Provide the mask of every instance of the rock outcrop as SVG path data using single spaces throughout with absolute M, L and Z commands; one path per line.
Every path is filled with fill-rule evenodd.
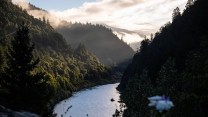
M 22 111 L 20 112 L 11 110 L 7 108 L 5 108 L 5 107 L 0 105 L 0 117 L 41 117 L 39 115 L 28 112 Z

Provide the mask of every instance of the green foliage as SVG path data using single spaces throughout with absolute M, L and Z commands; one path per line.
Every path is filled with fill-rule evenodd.
M 76 48 L 80 46 L 80 43 L 85 45 L 87 49 L 88 49 L 98 57 L 100 61 L 106 65 L 112 66 L 115 65 L 119 65 L 119 64 L 129 60 L 132 56 L 133 56 L 134 52 L 131 47 L 121 40 L 114 34 L 113 34 L 112 30 L 102 25 L 95 25 L 88 23 L 87 24 L 75 23 L 73 24 L 65 22 L 64 25 L 57 28 L 58 32 L 60 32 L 66 39 L 66 41 L 72 45 L 72 47 Z
M 124 111 L 124 116 L 127 117 L 132 117 L 145 116 L 149 115 L 148 107 L 145 105 L 148 105 L 148 101 L 146 97 L 149 97 L 147 96 L 152 95 L 153 86 L 152 85 L 148 75 L 148 71 L 145 69 L 141 75 L 139 77 L 137 74 L 133 77 L 131 77 L 131 79 L 128 83 L 127 88 L 125 90 L 125 94 L 124 92 L 121 96 L 122 102 L 123 100 L 128 108 L 128 109 Z
M 11 3 L 11 1 L 1 0 L 0 3 L 0 74 L 0 103 L 11 108 L 35 112 L 45 117 L 49 115 L 53 109 L 53 106 L 59 101 L 70 96 L 72 92 L 83 88 L 112 81 L 113 79 L 109 78 L 109 69 L 100 63 L 97 57 L 90 52 L 82 45 L 76 49 L 72 49 L 66 42 L 64 38 L 51 27 L 47 22 L 43 22 L 27 14 L 26 11 Z M 14 34 L 17 24 L 21 24 L 24 21 L 29 27 L 21 26 L 15 36 Z
M 14 40 L 12 40 L 12 44 L 10 48 L 9 49 L 7 56 L 8 62 L 7 61 L 8 68 L 6 68 L 6 75 L 3 82 L 6 87 L 12 90 L 16 88 L 12 86 L 19 85 L 25 85 L 29 78 L 28 77 L 31 71 L 35 68 L 39 61 L 37 60 L 33 60 L 33 57 L 32 52 L 34 49 L 34 45 L 32 45 L 30 41 L 31 41 L 29 37 L 28 38 L 29 31 L 27 27 L 23 25 L 23 26 L 20 27 L 16 33 Z
M 206 108 L 208 107 L 207 103 L 208 97 L 207 93 L 208 91 L 207 84 L 208 86 L 208 68 L 207 70 L 208 64 L 207 66 L 208 56 L 207 54 L 208 50 L 208 45 L 207 36 L 205 37 L 201 43 L 199 49 L 198 49 L 195 51 L 190 52 L 190 53 L 186 61 L 186 67 L 182 74 L 183 82 L 182 86 L 181 87 L 182 91 L 178 94 L 183 96 L 183 97 L 178 99 L 177 102 L 180 102 L 182 106 L 178 108 L 176 108 L 177 110 L 178 111 L 184 107 L 186 107 L 186 109 L 184 113 L 181 113 L 182 114 L 186 113 L 185 114 L 189 116 L 199 116 L 204 117 L 208 115 Z
M 161 28 L 159 32 L 155 34 L 154 38 L 147 43 L 144 44 L 145 40 L 141 43 L 141 47 L 140 52 L 136 53 L 131 64 L 127 68 L 124 74 L 120 84 L 119 89 L 123 89 L 122 94 L 122 99 L 127 106 L 127 108 L 124 113 L 124 117 L 141 116 L 149 116 L 150 110 L 146 107 L 148 106 L 146 101 L 140 99 L 142 98 L 146 99 L 148 97 L 155 95 L 165 95 L 170 97 L 173 102 L 175 106 L 168 114 L 167 116 L 176 117 L 194 117 L 198 116 L 202 117 L 206 117 L 208 114 L 206 110 L 208 107 L 208 97 L 207 93 L 208 91 L 207 87 L 208 83 L 207 67 L 208 55 L 208 35 L 207 31 L 208 25 L 207 21 L 208 19 L 208 14 L 206 13 L 208 6 L 208 0 L 197 0 L 195 1 L 189 0 L 187 4 L 186 10 L 181 14 L 178 8 L 175 9 L 173 15 L 173 21 L 171 24 L 170 22 Z M 140 77 L 144 70 L 146 70 L 148 78 L 144 80 Z M 144 88 L 139 88 L 143 86 L 143 83 L 147 84 Z M 137 100 L 133 99 L 136 97 Z
M 107 77 L 109 76 L 108 70 L 104 65 L 100 63 L 98 59 L 91 53 L 84 48 L 76 48 L 78 49 L 74 50 L 73 54 L 69 54 L 62 52 L 58 52 L 54 50 L 50 49 L 41 49 L 37 51 L 36 56 L 38 55 L 40 59 L 40 63 L 36 69 L 35 69 L 34 73 L 37 73 L 42 71 L 47 72 L 46 76 L 50 79 L 53 79 L 48 81 L 54 88 L 47 90 L 50 92 L 54 92 L 52 96 L 53 98 L 49 101 L 51 105 L 52 105 L 59 100 L 71 95 L 73 91 L 75 91 L 81 88 L 82 88 L 99 83 L 104 83 L 107 81 L 113 80 Z M 54 106 L 52 106 L 48 108 L 52 108 Z M 93 70 L 94 72 L 91 71 Z M 53 90 L 56 89 L 55 91 Z
M 29 37 L 29 31 L 28 27 L 23 24 L 18 29 L 15 35 L 14 40 L 11 41 L 11 47 L 9 47 L 7 55 L 7 66 L 5 69 L 5 73 L 3 73 L 1 78 L 1 82 L 0 82 L 3 88 L 8 89 L 9 93 L 8 105 L 12 106 L 15 108 L 26 108 L 29 110 L 31 109 L 28 107 L 32 107 L 34 106 L 34 110 L 37 111 L 48 102 L 45 101 L 41 102 L 45 96 L 44 88 L 40 90 L 37 90 L 36 87 L 41 87 L 45 82 L 43 73 L 31 74 L 31 72 L 37 65 L 39 61 L 38 59 L 34 60 L 33 54 L 34 46 L 31 42 L 30 38 Z M 41 105 L 35 106 L 33 105 L 37 104 L 38 103 Z
M 35 41 L 35 43 L 38 48 L 44 47 L 42 48 L 49 47 L 56 50 L 62 50 L 67 48 L 67 45 L 65 39 L 58 33 L 49 25 L 37 19 L 30 15 L 24 10 L 23 10 L 17 6 L 12 4 L 11 1 L 5 0 L 1 0 L 0 3 L 0 17 L 1 15 L 0 22 L 0 36 L 1 38 L 5 36 L 11 36 L 13 35 L 18 24 L 20 24 L 23 22 L 24 22 L 29 25 L 30 30 L 31 34 L 31 38 L 34 43 Z
M 0 73 L 4 72 L 3 71 L 3 68 L 5 64 L 5 58 L 4 54 L 3 49 L 4 48 L 0 47 Z
M 156 83 L 157 86 L 156 91 L 157 93 L 155 94 L 162 95 L 166 95 L 172 97 L 173 97 L 176 91 L 181 90 L 176 86 L 180 84 L 177 84 L 182 80 L 177 77 L 179 77 L 177 73 L 178 73 L 176 68 L 174 59 L 169 58 L 161 68 L 161 71 L 160 69 L 159 73 Z

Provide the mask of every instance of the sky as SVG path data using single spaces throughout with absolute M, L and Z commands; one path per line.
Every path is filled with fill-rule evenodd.
M 85 2 L 92 2 L 97 0 L 27 0 L 34 5 L 44 9 L 47 10 L 65 10 L 71 8 L 75 8 L 80 6 Z
M 52 15 L 53 17 L 71 22 L 80 22 L 84 23 L 89 22 L 95 24 L 102 24 L 107 26 L 113 29 L 114 33 L 118 35 L 118 37 L 123 39 L 127 43 L 139 42 L 143 39 L 145 35 L 148 36 L 152 33 L 153 34 L 163 25 L 169 21 L 171 21 L 173 9 L 174 9 L 178 6 L 182 12 L 185 7 L 187 0 L 12 0 L 17 2 L 24 1 L 29 2 L 40 8 L 48 10 Z M 37 15 L 37 11 L 35 14 L 31 11 L 31 15 Z

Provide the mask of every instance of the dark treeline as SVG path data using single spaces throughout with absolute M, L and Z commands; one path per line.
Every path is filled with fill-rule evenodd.
M 77 23 L 68 23 L 68 25 L 61 26 L 57 28 L 58 32 L 63 35 L 66 39 L 72 46 L 76 48 L 79 44 L 80 43 L 84 44 L 88 50 L 89 49 L 92 52 L 98 57 L 101 62 L 107 65 L 114 66 L 127 61 L 133 56 L 134 52 L 132 48 L 127 44 L 121 40 L 114 34 L 113 34 L 112 30 L 102 25 L 94 25 L 89 23 L 85 24 Z
M 55 103 L 71 95 L 73 91 L 79 90 L 79 89 L 103 83 L 112 82 L 113 80 L 110 76 L 110 72 L 108 68 L 103 65 L 95 55 L 88 51 L 84 45 L 79 44 L 76 49 L 72 49 L 69 44 L 66 43 L 65 39 L 50 26 L 47 21 L 41 21 L 27 14 L 27 12 L 17 6 L 12 4 L 10 0 L 1 0 L 0 3 L 0 70 L 0 105 L 2 105 L 15 110 L 24 110 L 34 112 L 44 116 L 49 116 Z M 22 26 L 22 22 L 25 22 Z
M 208 116 L 207 110 L 208 106 L 208 63 L 207 65 L 208 59 L 208 4 L 208 0 L 188 0 L 186 8 L 182 14 L 178 6 L 173 12 L 172 23 L 169 22 L 165 25 L 150 39 L 144 39 L 141 43 L 140 51 L 134 55 L 133 61 L 129 65 L 126 70 L 124 74 L 120 84 L 118 88 L 123 91 L 121 97 L 127 107 L 124 113 L 124 117 L 139 117 L 150 116 L 150 107 L 148 107 L 148 102 L 147 97 L 157 95 L 165 95 L 170 97 L 173 102 L 175 106 L 168 114 L 168 116 L 175 117 L 204 117 Z

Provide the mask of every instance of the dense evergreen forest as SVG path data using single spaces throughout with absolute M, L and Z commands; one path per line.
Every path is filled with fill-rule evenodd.
M 141 43 L 140 51 L 135 54 L 133 60 L 129 65 L 125 71 L 122 79 L 118 89 L 120 89 L 122 93 L 122 101 L 126 104 L 127 108 L 124 112 L 124 117 L 142 117 L 151 116 L 151 109 L 148 105 L 148 97 L 156 95 L 163 95 L 167 96 L 172 100 L 174 104 L 174 108 L 169 111 L 167 116 L 174 117 L 208 117 L 207 107 L 208 108 L 208 0 L 188 0 L 185 10 L 182 13 L 178 7 L 173 11 L 172 18 L 172 22 L 169 22 L 160 28 L 160 30 L 150 39 L 144 39 Z
M 48 12 L 31 4 L 29 4 L 29 8 L 26 9 L 30 14 L 35 16 L 36 14 L 32 11 L 39 11 L 43 16 L 43 18 L 40 18 L 52 23 L 52 25 L 59 33 L 63 35 L 63 36 L 66 40 L 72 47 L 72 48 L 76 48 L 78 47 L 80 43 L 85 45 L 87 49 L 89 49 L 92 53 L 96 55 L 100 61 L 106 65 L 110 66 L 112 67 L 121 65 L 120 66 L 120 70 L 124 70 L 128 63 L 129 59 L 133 58 L 132 57 L 135 53 L 131 47 L 120 39 L 114 34 L 112 30 L 103 25 L 87 23 L 86 24 L 77 22 L 74 23 L 65 21 L 63 20 L 58 23 L 53 24 L 53 20 L 48 19 L 46 19 L 52 15 Z
M 134 52 L 132 48 L 124 42 L 118 38 L 115 34 L 113 34 L 112 30 L 105 27 L 106 26 L 98 25 L 99 24 L 95 25 L 89 23 L 85 24 L 77 23 L 72 23 L 70 24 L 58 27 L 57 30 L 60 34 L 61 34 L 66 38 L 67 42 L 71 43 L 72 47 L 76 47 L 75 48 L 81 43 L 87 46 L 85 47 L 90 50 L 92 52 L 98 57 L 101 62 L 107 65 L 114 66 L 127 61 L 133 56 Z
M 175 8 L 172 15 L 172 21 L 165 24 L 161 29 L 149 38 L 145 38 L 140 44 L 140 48 L 136 53 L 124 42 L 115 35 L 112 30 L 104 26 L 90 23 L 83 24 L 79 23 L 71 23 L 62 21 L 62 25 L 55 28 L 50 25 L 50 21 L 45 17 L 37 19 L 27 13 L 27 11 L 18 6 L 13 4 L 10 0 L 0 0 L 0 108 L 1 105 L 14 110 L 23 110 L 36 113 L 44 117 L 52 116 L 52 109 L 56 103 L 72 95 L 74 91 L 100 84 L 111 83 L 117 81 L 121 71 L 129 64 L 124 72 L 120 83 L 118 89 L 121 93 L 121 102 L 125 103 L 126 108 L 123 113 L 123 117 L 140 117 L 153 116 L 153 112 L 152 108 L 148 106 L 148 97 L 157 95 L 169 97 L 174 104 L 173 108 L 165 113 L 169 117 L 207 117 L 208 99 L 208 8 L 208 0 L 188 0 L 184 11 L 180 11 L 179 7 Z M 48 12 L 29 3 L 31 9 L 35 9 Z M 114 116 L 120 116 L 120 112 L 117 110 Z M 129 59 L 133 56 L 133 60 L 129 63 Z M 156 113 L 161 117 L 163 113 Z
M 10 0 L 1 0 L 0 3 L 0 70 L 0 105 L 2 105 L 15 110 L 24 110 L 34 112 L 43 116 L 49 116 L 55 103 L 66 97 L 70 96 L 73 92 L 82 88 L 114 81 L 110 69 L 100 62 L 96 56 L 86 49 L 85 45 L 79 44 L 76 49 L 71 48 L 64 38 L 52 28 L 47 20 L 43 19 L 42 21 L 33 17 L 33 16 L 28 15 L 27 11 L 22 9 L 16 5 L 12 4 Z

